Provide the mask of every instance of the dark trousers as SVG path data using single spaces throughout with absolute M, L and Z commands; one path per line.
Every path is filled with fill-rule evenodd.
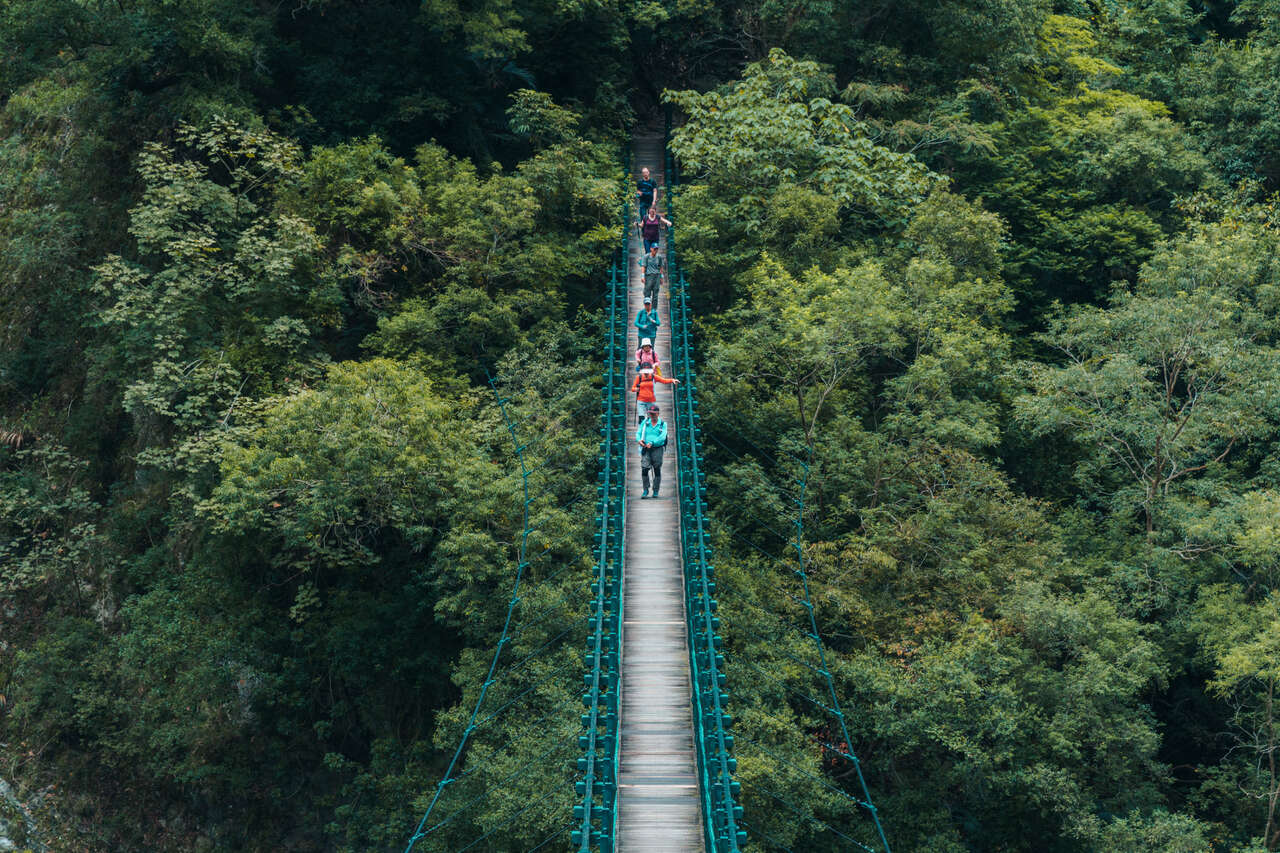
M 642 448 L 641 459 L 641 471 L 643 488 L 647 492 L 650 487 L 650 474 L 652 470 L 652 492 L 657 496 L 660 486 L 664 447 L 659 446 L 655 447 Z
M 644 274 L 644 284 L 643 295 L 652 299 L 656 309 L 656 307 L 662 279 L 661 275 Z

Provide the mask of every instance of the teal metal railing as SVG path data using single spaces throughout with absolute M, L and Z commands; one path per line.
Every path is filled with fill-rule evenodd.
M 600 438 L 593 557 L 586 621 L 585 659 L 571 825 L 553 831 L 529 850 L 543 849 L 569 830 L 573 851 L 611 853 L 616 849 L 617 797 L 620 739 L 619 700 L 626 495 L 628 322 L 627 228 L 630 204 L 622 204 L 622 240 L 612 265 L 605 294 L 604 370 L 600 401 Z M 671 289 L 671 365 L 682 382 L 673 389 L 683 575 L 691 682 L 691 700 L 705 848 L 710 853 L 735 853 L 746 846 L 749 835 L 768 846 L 785 848 L 753 825 L 748 833 L 743 812 L 728 687 L 708 511 L 697 372 L 688 285 L 674 236 L 669 233 L 667 251 Z M 501 659 L 521 633 L 515 625 L 530 567 L 531 503 L 530 477 L 540 466 L 530 466 L 507 401 L 491 380 L 520 468 L 522 488 L 522 533 L 502 633 L 448 766 L 405 850 L 409 853 L 420 843 L 441 832 L 484 797 L 484 791 L 432 822 L 445 792 L 469 775 L 460 771 L 475 734 L 515 701 L 502 702 L 497 711 L 480 716 L 491 686 L 498 680 Z M 812 642 L 827 702 L 797 694 L 830 714 L 841 737 L 838 744 L 821 743 L 823 751 L 853 765 L 862 796 L 844 795 L 870 815 L 878 842 L 875 849 L 810 816 L 803 818 L 867 853 L 890 850 L 846 725 L 815 614 L 807 570 L 804 539 L 804 501 L 812 458 L 801 460 L 794 539 L 788 543 L 796 562 L 789 567 L 801 587 L 794 599 L 803 609 L 805 625 L 801 630 Z M 510 830 L 512 823 L 555 793 L 524 805 L 508 819 L 454 849 L 469 850 Z M 504 781 L 538 770 L 533 764 L 572 760 L 554 743 L 532 763 L 505 777 Z M 680 190 L 677 165 L 668 149 L 664 155 L 668 201 Z M 801 817 L 796 807 L 770 794 Z M 554 648 L 556 638 L 539 649 Z M 571 691 L 564 703 L 577 701 Z
M 705 847 L 715 853 L 741 850 L 748 840 L 742 825 L 743 811 L 738 802 L 741 787 L 734 777 L 737 769 L 724 654 L 709 533 L 697 384 L 687 282 L 681 269 L 675 238 L 668 232 L 667 259 L 671 290 L 671 333 L 672 365 L 682 384 L 675 386 L 675 427 L 678 449 L 678 479 L 681 513 L 680 521 L 696 749 L 700 778 Z M 673 158 L 664 147 L 666 185 L 669 203 L 678 189 L 678 176 Z
M 845 800 L 863 811 L 870 819 L 875 840 L 870 845 L 842 833 L 811 814 L 807 816 L 774 793 L 763 792 L 777 804 L 792 810 L 798 820 L 810 823 L 833 837 L 827 840 L 835 846 L 845 846 L 870 853 L 890 853 L 890 847 L 853 744 L 828 661 L 826 648 L 820 632 L 807 567 L 804 534 L 805 495 L 809 485 L 813 449 L 809 446 L 804 459 L 786 453 L 797 465 L 800 473 L 793 483 L 799 494 L 791 498 L 797 510 L 792 522 L 794 536 L 787 544 L 795 559 L 789 570 L 799 583 L 799 595 L 787 596 L 802 607 L 804 627 L 798 629 L 813 646 L 816 663 L 804 665 L 820 679 L 829 704 L 806 694 L 798 694 L 810 708 L 822 708 L 840 737 L 838 744 L 817 741 L 823 753 L 851 766 L 861 796 L 849 794 L 796 767 L 789 768 L 829 791 L 841 793 Z M 701 422 L 697 411 L 696 388 L 692 349 L 687 280 L 680 266 L 674 239 L 669 239 L 668 261 L 673 282 L 678 281 L 678 287 L 673 288 L 673 344 L 680 376 L 688 390 L 687 415 L 681 428 L 690 434 L 688 441 L 681 432 L 681 446 L 692 448 L 689 478 L 694 485 L 689 509 L 698 514 L 699 536 L 704 532 L 705 492 L 702 474 Z M 740 847 L 749 835 L 780 849 L 788 849 L 752 827 L 749 832 L 741 817 L 741 807 L 725 804 L 736 817 Z M 668 192 L 678 191 L 680 182 L 678 166 L 669 147 L 664 146 Z M 665 133 L 669 141 L 672 128 L 672 112 L 668 106 Z M 734 781 L 729 788 L 736 799 L 741 790 Z M 737 769 L 735 761 L 724 762 L 731 772 Z M 686 555 L 686 561 L 702 559 L 700 554 Z M 731 751 L 734 737 L 726 737 Z M 748 737 L 744 742 L 757 747 Z
M 622 241 L 610 273 L 606 310 L 605 368 L 602 395 L 600 470 L 598 477 L 591 609 L 585 663 L 582 724 L 583 732 L 579 739 L 578 779 L 575 783 L 574 827 L 571 837 L 573 848 L 581 853 L 594 850 L 610 853 L 615 849 L 617 818 L 617 774 L 619 762 L 619 703 L 622 608 L 621 586 L 625 547 L 626 425 L 626 359 L 628 320 L 627 219 L 630 206 L 622 204 Z

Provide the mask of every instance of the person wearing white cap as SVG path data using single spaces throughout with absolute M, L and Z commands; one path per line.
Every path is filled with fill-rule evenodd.
M 658 312 L 652 306 L 653 299 L 647 295 L 644 299 L 644 305 L 635 318 L 635 325 L 639 331 L 639 338 L 656 339 L 660 323 Z
M 638 370 L 646 366 L 653 367 L 657 364 L 659 360 L 656 352 L 653 347 L 651 338 L 646 337 L 641 339 L 641 345 L 636 351 L 635 355 L 636 369 Z

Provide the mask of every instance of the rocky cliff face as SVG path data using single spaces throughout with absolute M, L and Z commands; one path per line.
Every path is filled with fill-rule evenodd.
M 12 851 L 24 853 L 43 853 L 46 849 L 37 839 L 36 826 L 31 812 L 17 796 L 12 787 L 7 781 L 0 779 L 0 853 L 8 853 Z

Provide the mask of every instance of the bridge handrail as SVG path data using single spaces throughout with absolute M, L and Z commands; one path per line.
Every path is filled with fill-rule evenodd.
M 610 272 L 602 404 L 597 506 L 591 609 L 582 700 L 587 712 L 580 716 L 584 732 L 578 739 L 582 754 L 578 761 L 579 778 L 575 783 L 574 828 L 571 835 L 572 846 L 581 853 L 597 850 L 612 853 L 615 847 L 617 818 L 617 774 L 619 762 L 619 701 L 622 610 L 621 582 L 625 547 L 626 362 L 628 306 L 627 229 L 630 204 L 622 204 L 622 242 Z
M 716 595 L 715 574 L 708 531 L 705 477 L 702 468 L 701 432 L 686 279 L 681 270 L 674 236 L 668 231 L 667 252 L 668 273 L 671 284 L 671 344 L 674 375 L 682 380 L 675 388 L 675 424 L 678 447 L 678 479 L 687 625 L 689 635 L 696 751 L 700 776 L 705 846 L 709 853 L 737 853 L 746 843 L 742 807 L 737 804 L 741 786 L 734 778 L 737 769 L 728 694 Z M 675 163 L 664 141 L 664 166 L 668 200 L 678 189 L 679 181 Z
M 811 592 L 804 541 L 804 497 L 808 487 L 813 450 L 811 445 L 802 463 L 802 476 L 796 481 L 799 488 L 796 517 L 792 523 L 796 534 L 788 546 L 794 551 L 797 563 L 793 572 L 801 586 L 801 605 L 807 614 L 808 630 L 804 632 L 815 647 L 818 663 L 816 671 L 821 675 L 831 703 L 830 712 L 835 719 L 847 751 L 840 754 L 853 764 L 862 799 L 850 798 L 869 814 L 884 853 L 890 853 L 890 846 L 869 790 L 861 764 L 852 747 L 852 740 L 827 660 L 826 650 L 820 633 Z M 664 146 L 666 160 L 664 165 L 668 186 L 674 188 L 679 184 L 678 166 L 668 147 Z M 689 332 L 686 282 L 682 271 L 679 275 L 683 336 L 687 340 Z M 678 266 L 674 239 L 669 238 L 668 261 L 672 278 L 676 277 Z M 682 367 L 681 378 L 687 376 L 691 397 L 694 387 L 692 365 L 691 361 Z M 669 141 L 672 127 L 672 110 L 667 106 L 665 133 Z M 693 421 L 696 430 L 697 417 L 695 399 Z M 673 304 L 673 341 L 675 329 L 675 308 Z M 696 458 L 701 459 L 700 445 Z

